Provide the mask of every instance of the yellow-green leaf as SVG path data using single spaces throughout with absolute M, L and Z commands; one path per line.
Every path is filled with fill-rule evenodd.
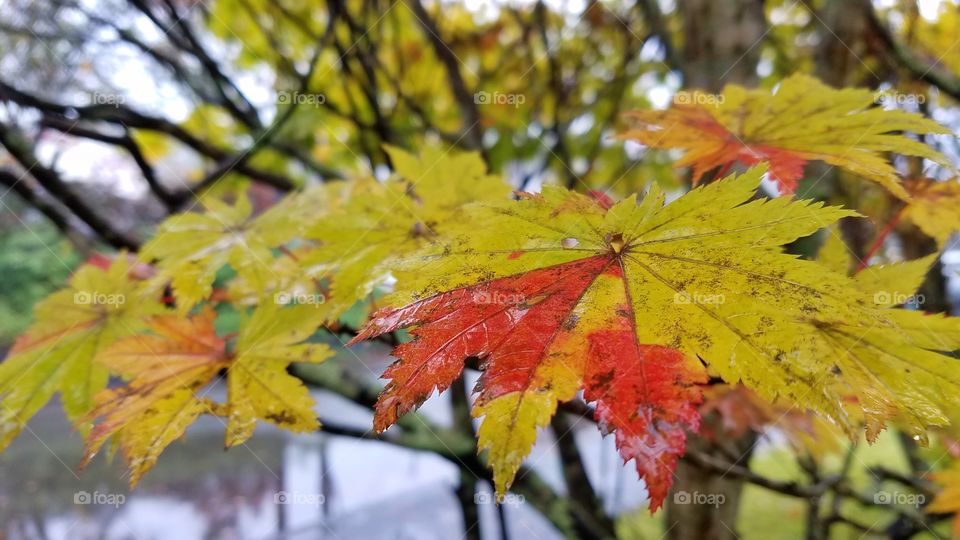
M 315 188 L 290 196 L 258 216 L 253 216 L 249 198 L 243 197 L 233 207 L 210 196 L 203 201 L 204 213 L 189 212 L 172 216 L 161 224 L 156 236 L 144 246 L 140 257 L 145 261 L 155 261 L 158 272 L 154 282 L 161 284 L 171 282 L 180 312 L 187 312 L 199 302 L 209 297 L 218 271 L 228 264 L 246 281 L 258 290 L 264 290 L 274 277 L 272 267 L 274 256 L 272 251 L 299 236 L 306 227 L 308 215 L 324 211 L 324 205 L 331 203 L 328 193 L 339 185 Z
M 117 339 L 136 333 L 143 327 L 143 317 L 163 312 L 163 306 L 155 299 L 144 295 L 142 285 L 128 275 L 131 267 L 125 254 L 120 254 L 107 270 L 91 265 L 83 266 L 72 276 L 68 287 L 54 293 L 39 303 L 35 309 L 35 321 L 16 343 L 9 356 L 0 366 L 0 449 L 6 447 L 23 428 L 27 421 L 59 391 L 67 415 L 83 433 L 89 430 L 89 424 L 81 418 L 93 407 L 93 395 L 107 384 L 108 369 L 94 362 L 94 358 Z
M 305 260 L 305 265 L 323 265 L 330 269 L 332 277 L 331 296 L 328 300 L 330 317 L 335 317 L 372 293 L 375 287 L 384 283 L 390 275 L 390 262 L 435 242 L 451 224 L 456 222 L 463 205 L 471 202 L 507 200 L 511 188 L 499 177 L 486 174 L 486 166 L 478 153 L 468 153 L 451 150 L 427 149 L 417 157 L 395 148 L 387 148 L 399 176 L 382 184 L 371 180 L 361 181 L 362 187 L 340 211 L 319 220 L 308 234 L 322 245 Z
M 913 223 L 929 236 L 937 240 L 938 244 L 943 246 L 953 233 L 960 232 L 960 182 L 955 179 L 944 181 L 936 181 L 927 179 L 910 182 L 910 190 L 912 198 L 904 210 L 904 218 Z
M 728 84 L 720 95 L 711 95 L 700 92 L 685 94 L 667 110 L 644 110 L 628 113 L 635 123 L 622 137 L 636 140 L 654 148 L 679 148 L 687 152 L 675 166 L 693 166 L 695 183 L 713 168 L 728 166 L 737 161 L 750 165 L 762 162 L 770 162 L 770 174 L 784 192 L 794 191 L 808 161 L 820 160 L 880 184 L 896 196 L 907 199 L 908 195 L 901 184 L 898 173 L 884 154 L 889 152 L 922 157 L 950 167 L 949 160 L 930 146 L 906 136 L 900 132 L 949 134 L 951 130 L 921 115 L 900 110 L 885 110 L 876 106 L 876 93 L 870 89 L 854 88 L 834 89 L 807 75 L 797 74 L 783 80 L 774 92 Z
M 244 324 L 237 341 L 236 357 L 229 367 L 228 381 L 229 410 L 226 440 L 227 447 L 241 443 L 252 435 L 257 419 L 263 419 L 285 429 L 296 432 L 314 432 L 320 427 L 314 409 L 314 400 L 301 380 L 287 373 L 288 366 L 293 362 L 318 363 L 333 354 L 326 344 L 301 343 L 317 330 L 323 318 L 316 305 L 296 305 L 284 307 L 275 303 L 263 303 Z

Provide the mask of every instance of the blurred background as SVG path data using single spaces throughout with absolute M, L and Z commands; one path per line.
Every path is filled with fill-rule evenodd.
M 667 107 L 681 87 L 718 92 L 728 83 L 769 88 L 791 73 L 807 72 L 834 86 L 863 86 L 878 90 L 878 106 L 921 112 L 956 130 L 960 125 L 960 7 L 955 0 L 465 0 L 0 0 L 0 352 L 30 323 L 33 303 L 62 285 L 78 264 L 115 249 L 136 250 L 167 215 L 190 208 L 198 195 L 248 192 L 262 209 L 292 190 L 335 179 L 369 175 L 384 179 L 392 168 L 383 144 L 415 149 L 431 144 L 476 150 L 517 189 L 534 190 L 547 183 L 602 190 L 616 196 L 637 192 L 656 182 L 679 194 L 690 185 L 687 171 L 672 168 L 677 155 L 614 139 L 625 110 Z M 0 538 L 62 538 L 173 539 L 214 538 L 449 539 L 475 537 L 464 525 L 473 511 L 483 538 L 561 538 L 550 519 L 520 498 L 496 507 L 485 482 L 464 502 L 461 466 L 432 453 L 356 437 L 370 427 L 370 412 L 337 395 L 317 390 L 319 408 L 343 422 L 343 432 L 293 437 L 265 427 L 248 445 L 222 452 L 222 425 L 212 420 L 196 424 L 183 444 L 174 444 L 133 494 L 127 491 L 122 464 L 99 459 L 82 473 L 76 471 L 83 445 L 56 403 L 47 407 L 0 458 Z M 622 538 L 660 537 L 663 515 L 647 516 L 645 488 L 593 426 L 574 424 L 575 444 L 610 521 Z M 873 219 L 842 224 L 851 251 L 861 256 L 892 209 L 890 198 L 875 186 L 813 163 L 797 194 L 855 207 Z M 803 535 L 804 504 L 748 485 L 737 518 L 737 537 L 793 538 Z M 960 253 L 948 243 L 922 290 L 925 311 L 958 311 Z M 789 480 L 803 474 L 774 428 L 750 457 L 752 468 Z M 571 450 L 547 430 L 529 460 L 530 467 L 554 492 L 566 492 L 559 453 Z M 907 224 L 897 229 L 885 258 L 912 258 L 938 250 L 937 242 Z M 388 364 L 387 349 L 372 344 L 331 361 L 363 379 Z M 856 467 L 901 466 L 909 457 L 890 433 L 860 455 Z M 441 428 L 455 425 L 449 396 L 430 399 L 423 413 Z M 906 161 L 896 163 L 906 176 L 942 177 L 946 173 Z M 937 136 L 927 140 L 953 159 L 960 153 L 955 137 Z M 115 504 L 84 504 L 97 494 L 124 494 Z

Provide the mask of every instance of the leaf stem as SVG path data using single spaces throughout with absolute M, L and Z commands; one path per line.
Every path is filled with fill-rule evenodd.
M 283 255 L 285 255 L 290 258 L 295 262 L 299 262 L 299 257 L 294 253 L 285 245 L 282 245 L 277 248 Z
M 901 204 L 900 208 L 888 221 L 882 230 L 880 230 L 867 252 L 858 264 L 854 273 L 857 273 L 867 267 L 869 261 L 879 250 L 886 239 L 900 221 L 907 206 L 906 204 Z

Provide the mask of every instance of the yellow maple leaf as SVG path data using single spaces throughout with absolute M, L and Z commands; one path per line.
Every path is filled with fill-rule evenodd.
M 286 251 L 287 256 L 278 257 L 269 262 L 268 282 L 261 284 L 252 283 L 243 276 L 238 276 L 231 280 L 227 286 L 227 291 L 231 302 L 236 306 L 254 306 L 262 302 L 264 298 L 270 298 L 291 304 L 300 303 L 308 303 L 321 304 L 325 302 L 325 296 L 318 284 L 326 269 L 321 266 L 314 267 L 302 264 L 301 259 L 310 254 L 310 248 L 306 246 Z
M 843 239 L 841 230 L 839 226 L 835 225 L 824 230 L 824 239 L 816 255 L 816 260 L 833 271 L 845 275 L 850 274 L 853 270 L 855 265 L 852 252 L 849 249 Z
M 463 205 L 471 202 L 506 200 L 511 188 L 499 177 L 486 174 L 486 167 L 479 153 L 427 149 L 415 156 L 396 148 L 386 147 L 399 177 L 381 184 L 372 180 L 362 181 L 362 196 L 353 196 L 340 211 L 322 218 L 310 230 L 309 235 L 323 244 L 312 255 L 305 258 L 304 265 L 322 265 L 328 268 L 332 276 L 331 296 L 328 300 L 330 317 L 335 317 L 372 293 L 375 287 L 384 283 L 389 275 L 389 262 L 434 242 L 457 217 Z
M 846 275 L 850 275 L 853 283 L 865 299 L 881 307 L 892 307 L 910 303 L 923 304 L 923 297 L 915 294 L 921 287 L 931 266 L 939 257 L 939 252 L 913 260 L 866 266 L 858 270 L 854 255 L 847 247 L 842 238 L 838 227 L 832 227 L 827 230 L 827 238 L 817 254 L 817 261 L 834 271 Z
M 30 418 L 58 392 L 68 417 L 85 433 L 89 428 L 89 423 L 80 420 L 93 406 L 93 395 L 107 384 L 108 370 L 92 361 L 100 352 L 119 338 L 136 333 L 143 327 L 143 317 L 162 312 L 164 308 L 157 299 L 145 294 L 141 283 L 130 278 L 131 266 L 125 254 L 120 254 L 106 271 L 95 265 L 84 265 L 72 276 L 68 287 L 54 293 L 35 306 L 35 321 L 18 340 L 7 359 L 0 366 L 0 449 L 6 447 L 19 433 Z
M 233 207 L 211 196 L 203 200 L 204 213 L 190 212 L 171 216 L 161 224 L 155 237 L 144 246 L 141 252 L 141 259 L 148 262 L 155 261 L 158 271 L 154 281 L 158 284 L 171 283 L 180 312 L 186 313 L 199 302 L 209 297 L 218 271 L 228 264 L 247 282 L 258 290 L 265 289 L 274 276 L 271 266 L 274 256 L 271 250 L 279 247 L 299 236 L 306 226 L 308 216 L 331 203 L 331 194 L 341 187 L 337 184 L 316 187 L 290 196 L 257 216 L 252 216 L 252 207 L 248 198 L 242 196 Z
M 304 383 L 287 372 L 288 365 L 295 362 L 312 363 L 320 362 L 334 354 L 325 343 L 301 343 L 316 331 L 323 318 L 317 305 L 298 305 L 286 306 L 273 302 L 260 305 L 244 323 L 238 336 L 235 357 L 228 369 L 228 394 L 229 410 L 225 445 L 229 447 L 243 442 L 251 436 L 257 419 L 263 419 L 292 432 L 312 432 L 320 428 L 314 409 L 314 401 Z
M 149 323 L 150 334 L 126 337 L 102 353 L 100 360 L 105 367 L 130 380 L 125 387 L 104 390 L 96 396 L 97 406 L 88 416 L 100 419 L 87 439 L 84 464 L 92 458 L 109 438 L 114 437 L 131 471 L 130 482 L 132 486 L 155 464 L 160 454 L 169 444 L 183 435 L 188 427 L 203 413 L 226 417 L 226 446 L 241 444 L 252 434 L 258 419 L 266 420 L 282 428 L 297 432 L 309 432 L 319 429 L 312 397 L 301 381 L 286 372 L 291 362 L 320 362 L 332 354 L 326 344 L 303 343 L 317 328 L 319 318 L 313 306 L 263 303 L 243 322 L 235 347 L 228 347 L 226 340 L 216 335 L 214 325 L 216 314 L 209 306 L 190 318 L 173 315 L 152 318 Z M 228 399 L 224 404 L 203 396 L 205 389 L 224 369 L 227 375 Z
M 960 182 L 955 179 L 943 181 L 937 181 L 929 179 L 918 179 L 910 182 L 908 186 L 911 195 L 911 199 L 903 211 L 903 217 L 913 223 L 926 234 L 936 240 L 941 247 L 950 237 L 954 233 L 960 231 Z
M 225 341 L 216 335 L 214 328 L 215 312 L 208 307 L 190 319 L 172 315 L 154 317 L 149 322 L 150 334 L 131 336 L 117 342 L 97 358 L 110 371 L 130 380 L 127 385 L 114 389 L 105 389 L 96 396 L 97 405 L 88 417 L 103 419 L 94 428 L 87 439 L 83 466 L 93 457 L 110 436 L 116 436 L 119 447 L 130 469 L 130 485 L 136 485 L 144 473 L 153 467 L 164 448 L 183 434 L 188 426 L 201 414 L 211 412 L 216 405 L 197 394 L 230 364 Z
M 918 114 L 876 107 L 876 93 L 867 89 L 834 89 L 809 76 L 797 74 L 785 79 L 773 93 L 760 89 L 749 90 L 736 85 L 728 85 L 718 97 L 695 91 L 666 110 L 644 110 L 627 113 L 636 125 L 622 134 L 620 138 L 633 139 L 654 148 L 680 148 L 687 152 L 675 166 L 692 166 L 695 185 L 709 171 L 738 161 L 750 165 L 762 162 L 770 162 L 770 174 L 784 192 L 793 192 L 807 162 L 813 160 L 823 161 L 880 184 L 896 196 L 907 199 L 908 195 L 900 183 L 898 174 L 882 153 L 889 152 L 924 157 L 949 167 L 949 161 L 931 147 L 897 132 L 932 133 L 951 133 L 947 128 Z

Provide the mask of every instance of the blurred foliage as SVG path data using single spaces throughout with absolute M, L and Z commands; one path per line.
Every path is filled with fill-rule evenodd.
M 647 163 L 626 155 L 611 136 L 618 112 L 650 105 L 645 92 L 666 82 L 670 70 L 657 52 L 637 54 L 647 40 L 636 10 L 628 5 L 593 3 L 580 18 L 536 4 L 504 4 L 477 10 L 458 4 L 445 4 L 440 13 L 431 5 L 425 18 L 406 2 L 382 2 L 373 10 L 368 3 L 346 2 L 332 21 L 329 12 L 295 1 L 220 0 L 211 4 L 210 29 L 217 37 L 238 47 L 237 64 L 248 69 L 267 67 L 274 77 L 278 118 L 288 106 L 297 106 L 297 115 L 284 125 L 277 139 L 307 149 L 324 164 L 347 173 L 390 163 L 380 146 L 385 142 L 413 149 L 435 142 L 472 146 L 471 138 L 482 129 L 487 161 L 493 170 L 509 170 L 520 185 L 531 177 L 578 187 L 612 187 L 619 195 L 645 188 L 645 177 L 677 185 L 676 173 L 657 160 Z M 246 128 L 223 122 L 223 113 L 197 107 L 188 123 L 217 131 L 215 140 L 226 142 Z M 317 43 L 325 44 L 305 88 L 299 86 L 300 66 L 309 62 Z M 459 96 L 449 81 L 447 61 L 455 61 L 469 94 Z M 438 48 L 422 25 L 430 16 L 445 44 Z M 259 153 L 257 163 L 274 170 L 280 164 Z M 479 116 L 474 120 L 464 111 L 475 106 Z M 453 58 L 439 58 L 440 51 L 448 51 Z
M 731 524 L 739 538 L 746 540 L 790 540 L 804 537 L 807 501 L 773 492 L 749 483 L 744 490 L 736 524 Z M 889 481 L 880 482 L 869 470 L 874 466 L 908 475 L 910 471 L 896 432 L 885 432 L 871 445 L 860 439 L 851 460 L 849 477 L 856 488 L 865 491 L 872 487 L 887 492 L 903 492 L 903 487 Z M 785 482 L 808 483 L 811 477 L 798 465 L 798 456 L 787 447 L 777 443 L 778 433 L 772 432 L 769 444 L 761 444 L 749 464 L 750 470 L 764 477 Z M 637 540 L 648 538 L 660 538 L 665 535 L 663 514 L 651 515 L 647 511 L 640 510 L 620 517 L 617 524 L 618 538 Z M 846 517 L 861 524 L 877 526 L 889 520 L 889 512 L 881 507 L 860 504 L 856 501 L 847 498 L 841 500 L 841 512 Z M 926 540 L 949 537 L 951 524 L 945 521 L 932 526 L 931 530 L 918 533 L 913 538 Z M 819 462 L 821 476 L 839 473 L 843 466 L 844 456 L 837 455 Z M 830 538 L 858 540 L 865 537 L 863 532 L 841 522 Z M 935 444 L 929 450 L 931 456 L 943 454 L 943 447 Z M 821 509 L 826 516 L 833 499 L 829 495 L 823 503 L 826 509 Z
M 67 240 L 62 237 L 54 227 L 43 223 L 32 225 L 28 228 L 16 225 L 3 227 L 0 231 L 0 275 L 4 276 L 0 284 L 0 347 L 6 348 L 30 323 L 33 305 L 46 295 L 61 287 L 70 273 L 80 261 L 78 254 Z

